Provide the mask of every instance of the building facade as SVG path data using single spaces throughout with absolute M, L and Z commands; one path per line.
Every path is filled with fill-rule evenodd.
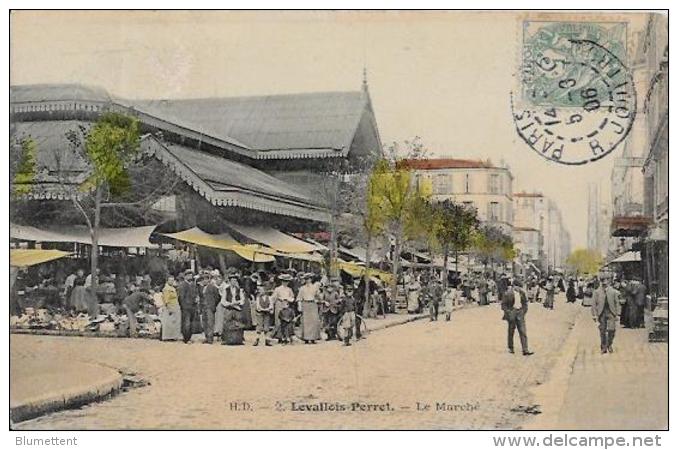
M 588 190 L 587 243 L 587 248 L 594 251 L 598 252 L 602 257 L 606 257 L 613 248 L 613 245 L 611 249 L 610 230 L 611 219 L 613 214 L 609 204 L 602 201 L 602 197 L 600 191 L 600 185 L 597 183 L 589 183 Z
M 570 245 L 570 235 L 563 222 L 561 213 L 555 202 L 540 193 L 519 192 L 513 194 L 515 218 L 514 223 L 515 242 L 518 249 L 526 262 L 531 262 L 538 266 L 542 271 L 550 272 L 556 269 L 562 269 L 571 251 Z
M 481 222 L 498 228 L 510 236 L 513 236 L 513 199 L 512 195 L 513 177 L 509 168 L 497 166 L 488 161 L 471 160 L 447 158 L 433 159 L 409 160 L 402 162 L 413 171 L 416 184 L 425 184 L 431 187 L 432 201 L 438 201 L 451 200 L 475 209 Z
M 641 237 L 641 251 L 645 280 L 652 294 L 659 296 L 668 296 L 668 220 L 668 186 L 669 180 L 668 145 L 668 22 L 664 16 L 651 15 L 648 19 L 643 37 L 642 53 L 639 52 L 638 59 L 642 60 L 648 68 L 650 81 L 644 107 L 647 123 L 647 153 L 643 163 L 644 191 L 643 211 L 645 216 L 649 218 L 650 224 Z

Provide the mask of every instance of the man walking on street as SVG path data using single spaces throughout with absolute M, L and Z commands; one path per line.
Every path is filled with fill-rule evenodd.
M 429 305 L 430 317 L 430 321 L 437 321 L 439 312 L 439 306 L 442 299 L 443 292 L 441 282 L 437 279 L 433 282 L 433 286 L 431 287 Z
M 600 338 L 601 354 L 613 353 L 613 347 L 612 346 L 615 334 L 617 320 L 621 312 L 620 293 L 616 289 L 609 285 L 609 277 L 603 277 L 599 288 L 593 293 L 593 303 L 591 308 L 593 316 L 593 320 L 598 323 Z
M 507 280 L 507 289 L 503 295 L 502 304 L 502 309 L 504 312 L 504 319 L 508 324 L 508 347 L 509 353 L 514 353 L 513 339 L 516 328 L 519 334 L 523 355 L 528 356 L 533 354 L 528 348 L 528 342 L 526 330 L 526 322 L 525 318 L 528 307 L 528 301 L 526 293 L 522 288 L 522 284 L 519 280 L 515 280 L 512 284 L 510 280 Z

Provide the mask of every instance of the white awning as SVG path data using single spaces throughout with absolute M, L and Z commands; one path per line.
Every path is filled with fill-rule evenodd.
M 366 248 L 358 246 L 354 246 L 351 250 L 344 248 L 346 247 L 341 247 L 339 250 L 345 253 L 358 259 L 363 262 L 367 262 Z M 385 259 L 387 250 L 385 248 L 381 248 L 372 248 L 371 250 L 370 261 L 373 263 L 377 263 Z
M 617 263 L 641 262 L 641 257 L 640 252 L 636 251 L 628 251 L 608 263 L 608 264 Z
M 317 250 L 316 246 L 267 226 L 258 226 L 240 225 L 228 223 L 228 226 L 238 233 L 254 241 L 265 245 L 277 251 L 288 253 L 310 253 Z
M 10 224 L 10 238 L 19 240 L 41 242 L 60 242 L 71 243 L 92 244 L 91 236 L 89 230 L 86 226 L 79 225 L 52 227 L 48 229 L 41 229 L 34 227 L 14 224 Z M 111 247 L 155 247 L 155 245 L 150 243 L 149 238 L 156 226 L 151 226 L 124 228 L 99 228 L 99 245 Z

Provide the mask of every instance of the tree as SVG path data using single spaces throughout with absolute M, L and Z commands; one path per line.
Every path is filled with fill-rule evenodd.
M 10 178 L 12 181 L 12 196 L 22 196 L 30 193 L 34 182 L 37 170 L 36 153 L 36 145 L 34 140 L 30 138 L 26 138 L 18 141 L 10 142 Z
M 107 112 L 102 115 L 88 132 L 81 130 L 85 136 L 84 145 L 81 145 L 80 135 L 72 131 L 66 135 L 75 151 L 80 151 L 90 166 L 91 171 L 85 182 L 80 185 L 80 190 L 89 193 L 93 193 L 93 205 L 90 209 L 78 196 L 71 193 L 70 198 L 76 208 L 80 212 L 86 223 L 90 233 L 92 242 L 90 259 L 91 285 L 92 292 L 96 295 L 98 284 L 98 273 L 99 236 L 102 208 L 116 207 L 116 203 L 107 203 L 104 199 L 123 195 L 130 187 L 130 179 L 127 168 L 137 155 L 140 141 L 138 120 L 121 114 Z
M 455 270 L 458 270 L 458 259 L 459 253 L 467 250 L 471 245 L 474 231 L 477 227 L 479 222 L 475 210 L 449 200 L 445 200 L 441 202 L 432 204 L 433 216 L 436 217 L 428 222 L 431 224 L 431 233 L 442 251 L 444 272 L 446 273 L 450 250 L 453 250 L 455 254 Z M 447 288 L 447 276 L 443 276 L 443 282 L 444 288 Z
M 513 260 L 517 253 L 514 246 L 512 238 L 501 230 L 501 229 L 491 225 L 485 225 L 478 229 L 473 238 L 473 246 L 477 253 L 481 257 L 486 267 L 488 263 L 494 268 L 494 262 L 499 261 L 508 262 Z
M 392 275 L 391 294 L 394 307 L 397 294 L 397 282 L 400 269 L 400 258 L 403 241 L 406 237 L 405 231 L 415 228 L 414 222 L 420 219 L 412 212 L 421 205 L 421 199 L 427 195 L 417 184 L 412 182 L 411 171 L 407 168 L 389 164 L 388 160 L 380 160 L 375 166 L 373 174 L 373 182 L 370 194 L 370 201 L 378 205 L 378 211 L 383 219 L 386 229 L 393 238 L 393 250 L 391 254 Z
M 567 266 L 576 272 L 577 274 L 590 275 L 597 273 L 603 265 L 603 259 L 599 252 L 589 249 L 584 249 L 580 248 L 573 251 L 567 258 L 566 262 Z

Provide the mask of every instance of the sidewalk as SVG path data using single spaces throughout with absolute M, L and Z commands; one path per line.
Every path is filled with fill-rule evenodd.
M 13 423 L 18 422 L 60 410 L 72 408 L 103 399 L 116 393 L 122 386 L 122 376 L 118 371 L 104 366 L 74 361 L 46 353 L 39 356 L 27 353 L 17 355 L 11 353 L 10 388 L 10 416 Z
M 668 425 L 668 345 L 664 343 L 648 343 L 646 330 L 642 329 L 631 330 L 618 327 L 613 354 L 601 354 L 599 348 L 599 336 L 597 326 L 592 320 L 589 309 L 585 307 L 580 315 L 548 381 L 535 390 L 536 402 L 541 405 L 543 413 L 525 428 L 532 429 L 586 429 L 599 430 L 622 429 L 666 429 Z

